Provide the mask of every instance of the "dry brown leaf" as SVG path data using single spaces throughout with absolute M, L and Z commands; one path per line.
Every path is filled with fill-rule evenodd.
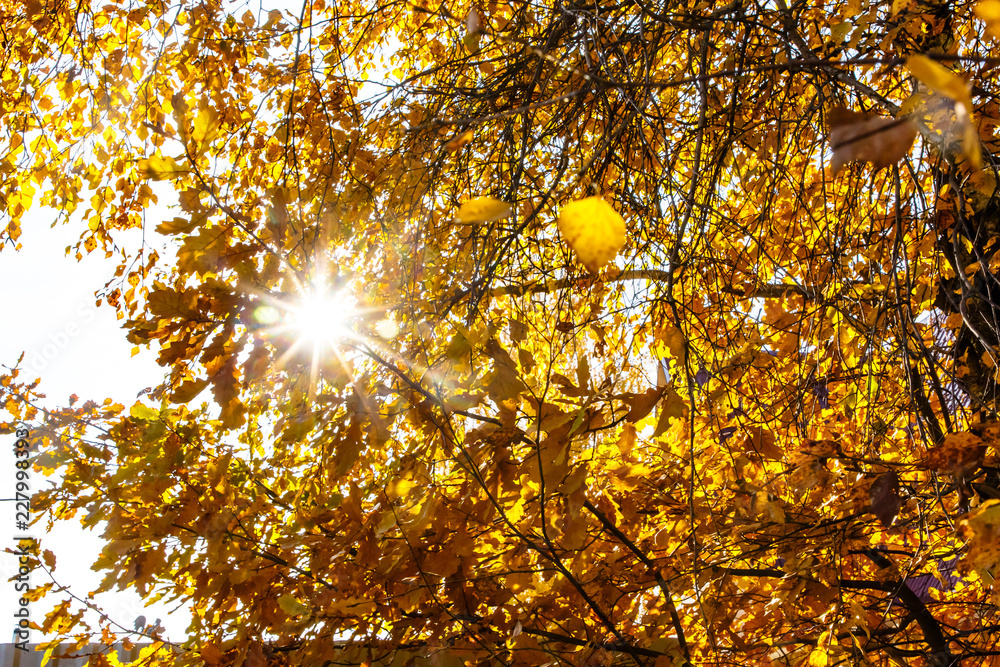
M 891 526 L 902 505 L 902 500 L 899 495 L 900 484 L 898 475 L 893 471 L 888 471 L 879 476 L 872 485 L 870 491 L 871 499 L 870 510 L 886 528 Z
M 476 35 L 482 32 L 482 22 L 481 17 L 477 8 L 473 6 L 469 10 L 466 17 L 466 29 L 467 35 Z
M 908 154 L 917 134 L 917 126 L 908 119 L 896 119 L 877 116 L 873 114 L 854 112 L 841 107 L 836 107 L 829 112 L 827 116 L 830 129 L 829 139 L 833 152 L 832 167 L 835 174 L 846 164 L 853 161 L 872 162 L 876 171 L 897 162 Z
M 977 467 L 982 461 L 986 453 L 986 443 L 974 433 L 962 432 L 947 434 L 941 444 L 928 451 L 922 463 L 926 469 L 939 472 L 950 472 L 958 476 L 962 476 L 967 472 Z

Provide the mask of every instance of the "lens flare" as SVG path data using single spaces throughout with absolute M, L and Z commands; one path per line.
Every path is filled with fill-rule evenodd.
M 288 326 L 298 335 L 302 342 L 316 346 L 327 344 L 333 345 L 338 338 L 342 338 L 350 332 L 350 321 L 354 313 L 354 305 L 346 295 L 335 293 L 329 293 L 321 289 L 317 289 L 302 296 L 298 302 L 289 308 Z

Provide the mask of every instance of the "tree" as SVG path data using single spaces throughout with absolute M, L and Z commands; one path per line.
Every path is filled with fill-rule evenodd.
M 3 4 L 7 238 L 16 244 L 22 215 L 39 201 L 87 221 L 76 252 L 115 254 L 117 233 L 145 225 L 143 211 L 169 188 L 177 197 L 178 216 L 159 225 L 174 256 L 127 256 L 97 297 L 124 315 L 130 341 L 157 349 L 165 382 L 133 406 L 90 402 L 41 416 L 32 404 L 37 387 L 12 370 L 3 383 L 14 419 L 43 419 L 41 467 L 61 473 L 57 488 L 35 495 L 52 520 L 105 521 L 104 588 L 125 587 L 192 605 L 189 640 L 161 660 L 186 664 L 571 665 L 772 664 L 996 664 L 998 535 L 997 386 L 998 349 L 996 157 L 1000 151 L 995 42 L 1000 3 L 890 2 L 492 3 L 465 7 L 431 2 L 307 1 L 294 14 L 212 2 L 76 4 L 54 1 Z M 307 343 L 283 325 L 308 310 L 302 299 L 326 290 L 358 301 L 350 324 L 327 329 L 336 344 Z M 122 626 L 88 627 L 69 601 L 45 620 L 45 630 L 114 640 Z

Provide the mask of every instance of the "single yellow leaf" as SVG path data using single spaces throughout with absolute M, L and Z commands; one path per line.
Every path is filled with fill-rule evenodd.
M 184 164 L 179 164 L 174 158 L 163 156 L 155 155 L 147 159 L 143 159 L 138 162 L 138 170 L 148 178 L 154 180 L 163 180 L 176 178 L 189 172 L 190 168 Z
M 304 614 L 309 611 L 309 607 L 305 605 L 292 595 L 287 594 L 281 596 L 277 599 L 280 608 L 286 613 L 292 616 Z
M 511 205 L 490 197 L 478 197 L 462 203 L 456 215 L 458 221 L 463 224 L 471 224 L 492 222 L 510 215 L 512 211 Z
M 571 202 L 563 208 L 558 222 L 559 230 L 582 264 L 592 273 L 597 273 L 602 267 L 611 262 L 623 246 L 626 239 L 626 227 L 624 219 L 616 212 L 614 208 L 598 196 Z
M 199 155 L 204 153 L 209 143 L 218 137 L 219 131 L 221 124 L 218 113 L 215 109 L 209 107 L 200 112 L 194 121 L 191 136 L 194 144 L 193 148 L 195 153 Z
M 831 38 L 835 43 L 839 43 L 849 36 L 853 28 L 852 23 L 846 21 L 830 26 Z
M 184 382 L 171 393 L 170 400 L 174 403 L 187 403 L 197 396 L 208 384 L 208 378 L 196 380 L 188 380 Z
M 1000 0 L 983 0 L 974 7 L 974 12 L 979 19 L 983 20 L 986 25 L 987 32 L 994 37 L 1000 37 Z
M 130 416 L 138 419 L 147 420 L 151 420 L 159 418 L 159 411 L 153 408 L 144 405 L 140 403 L 135 403 L 130 409 Z
M 468 34 L 463 37 L 463 44 L 466 50 L 469 54 L 474 55 L 479 51 L 481 44 L 481 36 L 478 32 L 473 34 Z
M 673 420 L 678 419 L 684 419 L 688 412 L 687 404 L 679 394 L 672 388 L 668 388 L 664 396 L 660 408 L 660 413 L 654 431 L 654 437 L 661 435 L 669 429 Z
M 808 662 L 808 667 L 826 667 L 829 663 L 828 654 L 828 650 L 831 638 L 831 631 L 823 631 L 817 641 L 817 646 L 811 651 Z
M 809 656 L 808 667 L 827 667 L 828 663 L 828 657 L 826 649 L 818 648 L 813 649 Z
M 914 55 L 908 58 L 906 65 L 909 71 L 931 91 L 947 97 L 955 103 L 955 116 L 959 127 L 963 155 L 978 169 L 982 164 L 977 131 L 972 123 L 972 113 L 973 107 L 970 87 L 966 81 L 952 71 L 926 56 Z
M 931 90 L 963 104 L 969 112 L 972 108 L 971 93 L 968 84 L 960 77 L 952 71 L 933 60 L 923 55 L 912 55 L 907 60 L 906 67 L 913 75 Z

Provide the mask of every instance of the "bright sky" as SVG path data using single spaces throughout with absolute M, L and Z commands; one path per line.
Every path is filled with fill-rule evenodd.
M 142 389 L 159 383 L 163 375 L 152 353 L 145 351 L 134 357 L 113 308 L 95 306 L 94 292 L 102 287 L 112 274 L 114 265 L 99 252 L 78 262 L 63 253 L 66 246 L 76 243 L 80 225 L 49 227 L 55 216 L 51 211 L 40 210 L 31 214 L 23 226 L 22 252 L 16 253 L 9 247 L 0 252 L 0 304 L 4 325 L 0 338 L 0 365 L 12 366 L 23 351 L 22 378 L 42 377 L 39 389 L 47 395 L 46 407 L 65 405 L 72 394 L 101 401 L 105 396 L 130 406 Z M 95 588 L 104 576 L 89 569 L 101 550 L 100 530 L 86 531 L 77 525 L 61 525 L 48 533 L 40 522 L 26 532 L 56 554 L 56 580 L 82 597 Z M 95 600 L 116 621 L 130 629 L 138 615 L 144 614 L 150 623 L 161 617 L 168 637 L 183 639 L 188 620 L 187 612 L 171 613 L 163 604 L 145 608 L 132 590 L 101 595 Z M 0 498 L 14 496 L 14 435 L 0 436 Z M 14 502 L 0 502 L 0 538 L 5 548 L 14 545 L 13 537 L 24 533 L 16 530 Z M 0 616 L 9 624 L 17 601 L 13 583 L 4 581 L 0 602 Z M 31 605 L 32 620 L 40 623 L 58 596 Z M 17 573 L 16 558 L 5 555 L 0 561 L 0 572 L 5 580 Z M 30 490 L 36 491 L 47 484 L 46 478 L 33 471 Z M 32 576 L 32 586 L 48 583 L 44 574 L 37 573 Z M 138 232 L 125 237 L 136 248 L 141 237 Z M 6 642 L 13 627 L 5 624 L 0 641 Z M 32 632 L 32 643 L 45 639 L 37 632 Z

